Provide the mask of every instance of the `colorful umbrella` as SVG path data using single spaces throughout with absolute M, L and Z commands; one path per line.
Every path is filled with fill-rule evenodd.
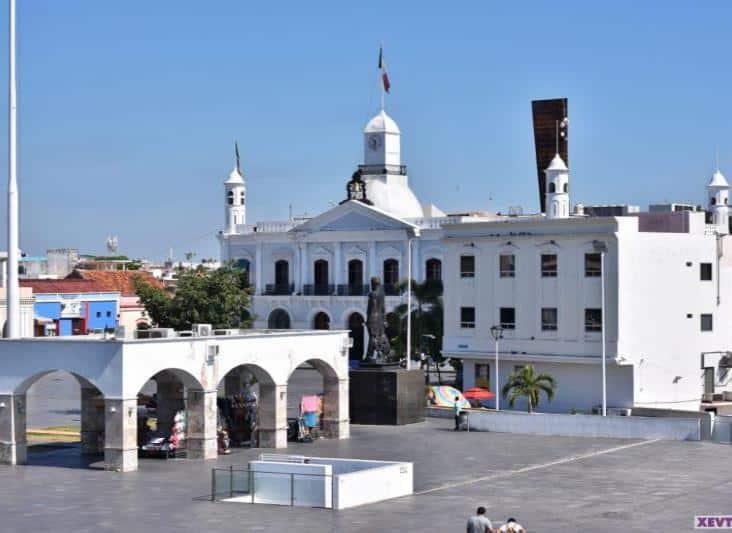
M 465 399 L 460 391 L 454 387 L 446 386 L 430 386 L 430 399 L 432 404 L 441 407 L 453 407 L 455 402 L 455 397 L 459 398 L 459 403 L 461 408 L 467 408 L 471 407 L 469 402 Z
M 463 392 L 463 395 L 466 399 L 479 401 L 480 400 L 486 400 L 495 398 L 495 393 L 491 392 L 486 389 L 478 387 L 473 387 Z

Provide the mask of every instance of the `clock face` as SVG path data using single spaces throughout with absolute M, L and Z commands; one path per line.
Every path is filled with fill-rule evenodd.
M 381 138 L 377 135 L 371 135 L 368 140 L 368 144 L 371 150 L 375 151 L 380 147 L 381 143 Z

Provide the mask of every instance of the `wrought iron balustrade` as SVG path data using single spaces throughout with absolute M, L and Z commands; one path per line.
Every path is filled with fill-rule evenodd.
M 290 295 L 294 293 L 294 284 L 267 284 L 265 287 L 265 295 Z
M 370 289 L 368 285 L 360 284 L 339 284 L 337 287 L 337 296 L 367 296 Z
M 335 285 L 331 284 L 322 284 L 324 285 L 316 284 L 305 284 L 303 287 L 303 295 L 310 296 L 314 295 L 319 296 L 327 296 L 335 294 Z

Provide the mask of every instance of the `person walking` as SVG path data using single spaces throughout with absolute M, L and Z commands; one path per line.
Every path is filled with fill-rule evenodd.
M 461 408 L 459 396 L 455 396 L 453 408 L 454 418 L 455 422 L 455 426 L 454 431 L 458 431 L 460 428 L 460 414 L 462 410 Z
M 518 523 L 515 518 L 508 518 L 505 524 L 500 527 L 497 531 L 500 533 L 526 533 L 525 528 Z
M 489 519 L 485 516 L 486 508 L 482 506 L 477 508 L 476 515 L 469 518 L 467 522 L 467 533 L 490 533 L 493 531 L 492 524 Z

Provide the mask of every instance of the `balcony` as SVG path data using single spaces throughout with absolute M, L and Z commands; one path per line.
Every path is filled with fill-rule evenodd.
M 264 294 L 269 296 L 274 295 L 290 295 L 294 293 L 294 284 L 268 284 L 265 286 L 265 290 Z
M 339 284 L 337 287 L 337 296 L 364 296 L 368 295 L 370 288 L 368 285 L 360 284 Z
M 363 175 L 380 175 L 384 174 L 399 175 L 407 175 L 407 170 L 406 165 L 390 165 L 386 164 L 384 165 L 359 165 L 358 167 Z
M 335 294 L 335 285 L 331 284 L 325 285 L 307 284 L 303 286 L 303 295 L 308 296 L 329 296 Z

